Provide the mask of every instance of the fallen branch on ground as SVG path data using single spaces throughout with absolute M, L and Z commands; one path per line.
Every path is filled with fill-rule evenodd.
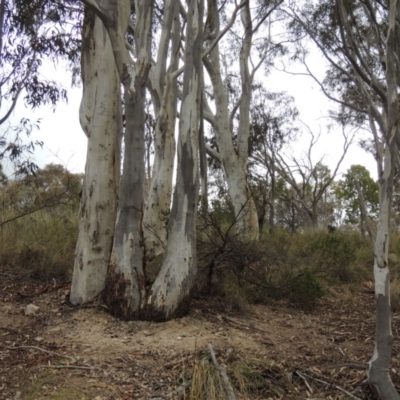
M 9 347 L 11 346 L 1 346 L 4 348 L 10 350 L 27 349 L 31 349 L 47 353 L 52 355 L 66 358 L 71 360 L 75 360 L 74 358 L 66 355 L 61 354 L 44 349 L 41 348 L 36 346 L 28 346 L 22 345 L 24 346 Z

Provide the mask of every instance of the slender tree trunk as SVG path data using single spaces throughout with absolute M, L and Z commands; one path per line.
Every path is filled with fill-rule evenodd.
M 370 383 L 378 394 L 379 398 L 385 400 L 400 399 L 400 397 L 390 378 L 390 363 L 391 359 L 393 338 L 391 326 L 390 285 L 390 279 L 388 263 L 389 240 L 390 228 L 390 214 L 393 190 L 393 179 L 395 159 L 395 136 L 392 135 L 390 147 L 386 148 L 385 157 L 384 175 L 380 178 L 381 193 L 379 217 L 374 249 L 374 272 L 376 304 L 376 332 L 374 353 L 369 363 L 368 378 Z
M 270 203 L 269 224 L 269 230 L 271 234 L 273 234 L 275 230 L 275 200 L 276 184 L 275 167 L 275 163 L 273 158 L 271 161 L 271 198 Z
M 146 299 L 145 283 L 143 234 L 142 229 L 144 187 L 145 177 L 145 164 L 144 160 L 145 152 L 144 140 L 145 110 L 145 94 L 150 67 L 151 51 L 151 31 L 153 2 L 146 0 L 136 0 L 135 5 L 136 16 L 135 39 L 137 59 L 133 66 L 130 62 L 126 52 L 123 57 L 122 72 L 122 81 L 124 88 L 124 97 L 126 118 L 124 159 L 114 240 L 110 266 L 108 271 L 105 295 L 105 301 L 107 305 L 114 314 L 126 320 L 137 318 L 139 309 Z M 120 40 L 115 43 L 121 52 L 125 43 Z M 129 0 L 125 0 L 123 8 L 129 9 Z M 114 9 L 114 14 L 120 11 Z M 118 49 L 114 45 L 114 52 Z M 121 18 L 126 16 L 121 13 Z
M 72 304 L 81 304 L 94 299 L 104 288 L 114 232 L 117 198 L 119 183 L 120 155 L 120 146 L 122 126 L 119 78 L 108 34 L 101 21 L 92 11 L 86 8 L 82 36 L 82 71 L 83 93 L 80 109 L 80 120 L 82 128 L 88 139 L 86 168 L 79 215 L 79 234 L 76 249 L 76 255 L 71 290 L 70 300 Z
M 400 15 L 400 3 L 395 0 L 390 0 L 389 11 L 386 56 L 387 65 L 386 70 L 387 92 L 387 132 L 385 132 L 385 149 L 383 163 L 383 173 L 379 180 L 380 194 L 380 205 L 377 232 L 374 249 L 374 270 L 376 305 L 376 332 L 374 353 L 369 363 L 368 378 L 370 383 L 382 400 L 399 400 L 400 396 L 390 378 L 390 365 L 393 339 L 391 325 L 390 288 L 390 280 L 388 262 L 391 208 L 393 196 L 393 183 L 395 167 L 398 154 L 397 141 L 400 133 L 399 124 L 398 76 L 398 59 L 399 55 L 397 38 L 398 34 L 396 31 L 399 27 L 396 21 Z
M 208 57 L 203 61 L 210 77 L 213 87 L 216 110 L 214 120 L 214 126 L 219 152 L 218 160 L 221 164 L 228 187 L 228 192 L 235 211 L 237 234 L 245 241 L 258 239 L 259 233 L 258 219 L 256 207 L 247 182 L 246 170 L 248 154 L 249 113 L 251 94 L 251 79 L 248 68 L 248 60 L 251 44 L 252 33 L 249 5 L 247 4 L 242 12 L 242 20 L 245 30 L 245 39 L 241 50 L 240 61 L 242 84 L 242 96 L 240 106 L 238 137 L 237 149 L 234 148 L 232 141 L 232 132 L 228 104 L 228 97 L 221 73 L 219 46 L 215 45 Z M 218 33 L 220 31 L 218 9 L 216 0 L 208 0 L 208 15 L 209 31 Z
M 169 224 L 169 234 L 168 243 L 161 270 L 150 291 L 146 307 L 143 314 L 143 318 L 154 320 L 165 320 L 179 316 L 186 312 L 189 304 L 190 295 L 197 271 L 196 238 L 196 221 L 198 202 L 198 191 L 199 185 L 198 168 L 199 109 L 201 88 L 201 56 L 203 45 L 202 28 L 203 11 L 204 7 L 203 0 L 190 0 L 187 15 L 186 41 L 182 99 L 179 123 L 178 158 L 177 178 Z
M 163 25 L 159 52 L 156 67 L 152 77 L 152 98 L 155 105 L 161 103 L 159 107 L 155 106 L 157 121 L 155 135 L 155 151 L 151 182 L 143 219 L 145 245 L 147 261 L 151 261 L 158 255 L 164 252 L 167 240 L 167 221 L 169 217 L 172 194 L 172 182 L 175 152 L 175 127 L 177 111 L 177 79 L 171 74 L 178 69 L 180 37 L 179 3 L 173 0 L 168 0 L 165 5 Z M 165 66 L 169 48 L 171 52 L 172 60 L 167 72 Z

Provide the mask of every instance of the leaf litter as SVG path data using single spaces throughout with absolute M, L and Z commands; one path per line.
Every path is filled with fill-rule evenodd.
M 0 399 L 86 399 L 91 400 L 160 399 L 198 399 L 225 398 L 223 393 L 211 392 L 210 382 L 214 378 L 213 385 L 220 385 L 206 347 L 211 344 L 219 363 L 223 363 L 238 399 L 375 399 L 366 381 L 366 367 L 373 350 L 375 325 L 373 292 L 360 285 L 352 288 L 354 295 L 350 301 L 341 301 L 340 287 L 336 289 L 337 295 L 323 298 L 312 312 L 290 308 L 286 302 L 275 302 L 269 305 L 250 305 L 240 313 L 228 310 L 223 299 L 216 297 L 194 297 L 189 315 L 162 324 L 142 321 L 120 321 L 95 304 L 79 308 L 71 307 L 68 303 L 69 282 L 53 282 L 47 286 L 13 274 L 0 267 Z M 400 315 L 393 312 L 393 327 L 394 345 L 390 376 L 400 391 Z M 39 307 L 39 311 L 33 315 L 25 316 L 23 310 L 30 302 Z

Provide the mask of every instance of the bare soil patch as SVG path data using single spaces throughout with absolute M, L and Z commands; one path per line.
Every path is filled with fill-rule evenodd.
M 139 321 L 125 322 L 117 320 L 100 305 L 92 305 L 80 308 L 72 308 L 67 301 L 69 284 L 55 282 L 47 286 L 38 284 L 0 268 L 0 399 L 89 399 L 93 400 L 120 399 L 170 399 L 189 398 L 192 376 L 196 367 L 207 355 L 207 344 L 211 342 L 219 361 L 226 364 L 228 373 L 240 399 L 374 399 L 366 381 L 365 367 L 372 353 L 374 344 L 374 293 L 361 285 L 351 289 L 355 292 L 350 297 L 348 288 L 339 288 L 321 300 L 315 310 L 307 313 L 294 309 L 283 303 L 274 303 L 269 306 L 251 305 L 242 313 L 231 312 L 220 298 L 194 298 L 190 313 L 186 317 L 163 323 L 154 323 Z M 392 367 L 393 380 L 400 391 L 400 317 L 395 313 L 393 320 L 394 349 Z M 40 308 L 35 315 L 25 316 L 23 309 L 31 302 Z M 250 390 L 243 390 L 243 383 L 238 373 L 239 368 L 252 384 Z

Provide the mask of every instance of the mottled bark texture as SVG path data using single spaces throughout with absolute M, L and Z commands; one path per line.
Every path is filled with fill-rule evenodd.
M 82 33 L 82 72 L 83 94 L 80 109 L 80 121 L 82 128 L 88 139 L 87 156 L 79 217 L 79 234 L 76 249 L 76 255 L 71 290 L 70 300 L 72 304 L 81 304 L 92 300 L 104 290 L 107 270 L 109 262 L 113 238 L 119 180 L 120 160 L 120 146 L 122 126 L 119 78 L 114 59 L 113 52 L 108 34 L 102 22 L 91 9 L 86 9 Z
M 203 42 L 202 32 L 203 6 L 203 0 L 190 0 L 187 13 L 186 40 L 182 98 L 179 125 L 178 158 L 176 185 L 173 198 L 173 204 L 169 221 L 169 233 L 168 242 L 161 270 L 150 291 L 143 317 L 147 319 L 160 321 L 170 319 L 182 315 L 188 308 L 191 290 L 193 286 L 197 270 L 196 239 L 196 222 L 198 202 L 199 173 L 198 148 L 201 82 L 201 58 Z
M 146 201 L 143 219 L 143 229 L 146 253 L 146 261 L 149 262 L 164 252 L 167 241 L 167 222 L 169 217 L 172 194 L 172 183 L 175 153 L 175 130 L 177 111 L 177 78 L 172 74 L 178 69 L 180 37 L 179 2 L 172 0 L 166 0 L 164 8 L 164 16 L 156 64 L 150 73 L 150 88 L 156 117 L 155 140 L 154 138 L 155 150 L 149 194 Z M 167 69 L 167 60 L 170 51 L 170 63 Z
M 120 62 L 119 68 L 124 91 L 125 114 L 124 157 L 114 241 L 110 264 L 108 272 L 104 298 L 107 305 L 113 314 L 127 320 L 137 318 L 141 306 L 146 298 L 144 264 L 143 266 L 144 250 L 142 226 L 145 173 L 144 155 L 145 151 L 144 141 L 145 109 L 145 94 L 148 77 L 151 66 L 151 36 L 153 1 L 139 0 L 135 2 L 136 21 L 135 28 L 135 51 L 136 61 L 132 61 L 125 45 L 123 32 L 127 27 L 126 15 L 122 11 L 129 8 L 129 0 L 127 0 L 122 8 L 115 8 L 110 10 L 112 15 L 117 16 L 120 21 L 117 27 L 109 20 L 108 27 L 111 36 L 119 39 L 113 44 L 116 60 Z

